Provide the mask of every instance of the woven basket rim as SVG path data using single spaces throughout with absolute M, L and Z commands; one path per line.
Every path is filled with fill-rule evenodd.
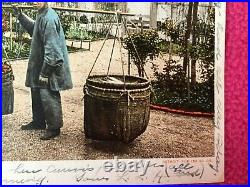
M 97 85 L 104 88 L 123 88 L 124 86 L 128 88 L 132 88 L 130 87 L 137 88 L 142 88 L 146 87 L 150 85 L 150 81 L 144 78 L 135 76 L 127 75 L 125 75 L 125 79 L 131 79 L 138 80 L 141 82 L 135 82 L 137 81 L 131 82 L 121 83 L 105 82 L 101 82 L 94 79 L 97 78 L 101 78 L 108 77 L 105 75 L 92 75 L 87 78 L 86 83 L 89 85 Z M 109 77 L 119 77 L 120 79 L 123 78 L 123 75 L 119 75 L 113 74 L 114 75 L 109 75 Z

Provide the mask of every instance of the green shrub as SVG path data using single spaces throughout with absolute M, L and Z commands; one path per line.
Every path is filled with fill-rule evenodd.
M 129 52 L 130 53 L 132 62 L 137 66 L 139 76 L 143 77 L 144 75 L 144 67 L 147 62 L 152 60 L 159 55 L 160 50 L 159 49 L 159 37 L 157 32 L 153 30 L 149 31 L 145 31 L 141 33 L 134 33 L 130 35 L 123 40 L 124 46 Z

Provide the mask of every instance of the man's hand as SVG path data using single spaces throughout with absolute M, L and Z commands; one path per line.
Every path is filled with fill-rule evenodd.
M 13 4 L 12 7 L 13 11 L 13 15 L 17 17 L 21 14 L 21 9 L 16 6 L 18 5 Z
M 45 86 L 49 84 L 48 77 L 43 77 L 41 74 L 39 77 L 39 81 L 41 85 L 45 85 Z

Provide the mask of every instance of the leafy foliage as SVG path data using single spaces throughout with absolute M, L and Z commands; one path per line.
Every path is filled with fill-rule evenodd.
M 205 81 L 210 80 L 213 76 L 214 78 L 214 55 L 215 45 L 214 47 L 215 41 L 215 9 L 211 9 L 208 13 L 208 20 L 207 22 L 203 22 L 200 20 L 198 25 L 197 26 L 198 32 L 200 35 L 202 39 L 198 44 L 197 49 L 197 55 L 200 60 L 200 65 L 202 72 L 202 77 L 203 81 Z M 214 85 L 210 85 L 211 88 Z
M 185 109 L 191 111 L 213 112 L 214 102 L 214 95 L 213 97 L 214 92 L 210 85 L 212 84 L 214 78 L 212 78 L 205 82 L 201 83 L 197 83 L 191 87 L 190 99 L 190 103 L 188 100 L 186 82 L 186 78 L 182 66 L 173 60 L 168 60 L 170 61 L 166 61 L 162 72 L 160 72 L 158 68 L 155 64 L 153 65 L 154 73 L 156 79 L 152 81 L 152 85 L 154 89 L 154 96 L 153 103 L 157 104 L 164 105 L 178 109 Z
M 136 66 L 138 69 L 139 76 L 143 76 L 144 75 L 143 71 L 145 64 L 149 61 L 151 61 L 158 56 L 160 51 L 159 48 L 158 44 L 160 40 L 157 32 L 152 30 L 153 31 L 145 31 L 141 33 L 134 33 L 124 39 L 123 44 L 124 42 L 124 48 L 128 50 L 131 56 L 132 61 Z
M 106 32 L 99 32 L 88 30 L 84 28 L 83 28 L 78 24 L 72 24 L 69 30 L 67 31 L 66 36 L 67 39 L 86 40 L 95 40 L 99 38 L 105 37 L 106 36 Z
M 13 43 L 11 44 L 10 45 L 11 41 L 7 38 L 3 38 L 4 42 L 3 40 L 2 54 L 2 58 L 5 59 L 9 59 L 22 58 L 27 57 L 29 56 L 30 46 L 31 43 L 30 40 L 23 40 L 22 43 L 16 39 L 11 42 Z M 3 50 L 5 49 L 7 56 L 6 55 L 4 51 Z M 12 47 L 10 46 L 12 45 Z
M 154 63 L 153 66 L 155 80 L 151 82 L 155 92 L 155 96 L 153 103 L 164 105 L 179 109 L 186 109 L 192 111 L 214 112 L 214 60 L 215 24 L 215 15 L 214 8 L 208 9 L 208 18 L 206 21 L 199 19 L 196 28 L 196 33 L 198 40 L 196 45 L 191 45 L 189 42 L 187 51 L 184 46 L 185 22 L 183 21 L 175 25 L 169 20 L 162 24 L 161 29 L 166 30 L 166 34 L 171 38 L 174 48 L 173 52 L 182 58 L 188 51 L 191 59 L 196 60 L 199 64 L 201 71 L 201 80 L 190 87 L 190 99 L 188 102 L 187 80 L 182 69 L 182 66 L 175 61 L 171 60 L 166 62 L 162 73 Z M 163 40 L 160 49 L 168 50 L 164 48 L 164 44 L 168 44 Z
M 60 19 L 61 24 L 65 34 L 66 33 L 69 31 L 69 30 L 73 21 L 75 20 L 75 15 L 74 17 L 73 13 L 68 12 L 64 11 L 60 11 L 59 10 L 58 15 Z
M 183 21 L 176 23 L 172 20 L 168 18 L 166 18 L 166 20 L 158 26 L 158 29 L 161 31 L 172 40 L 173 43 L 179 43 L 177 42 L 181 39 L 180 38 L 184 37 L 184 32 L 185 30 L 184 25 L 185 27 L 185 22 Z

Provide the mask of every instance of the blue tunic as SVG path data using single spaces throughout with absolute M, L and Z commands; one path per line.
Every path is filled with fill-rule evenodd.
M 19 20 L 22 25 L 32 36 L 31 46 L 25 85 L 32 88 L 43 88 L 44 86 L 40 85 L 39 80 L 39 75 L 49 78 L 49 88 L 54 91 L 57 91 L 70 89 L 73 87 L 72 82 L 69 64 L 68 53 L 64 33 L 58 16 L 54 10 L 50 8 L 46 8 L 39 11 L 35 22 L 25 15 L 23 14 L 19 15 Z

